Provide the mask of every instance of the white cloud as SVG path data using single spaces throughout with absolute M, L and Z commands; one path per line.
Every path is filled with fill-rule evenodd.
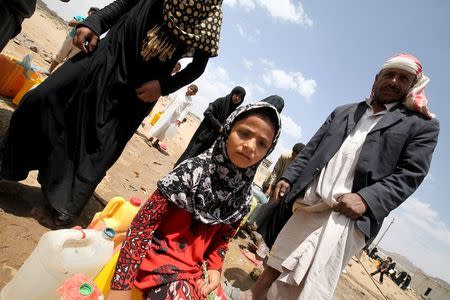
M 413 223 L 425 231 L 438 240 L 449 245 L 450 247 L 450 230 L 442 220 L 440 220 L 438 213 L 432 209 L 430 203 L 423 202 L 418 199 L 414 198 L 409 198 L 401 207 L 404 216 L 409 219 L 409 221 Z
M 258 84 L 257 83 L 247 82 L 243 81 L 245 82 L 239 84 L 246 89 L 246 95 L 244 103 L 250 103 L 258 101 L 266 97 L 267 96 L 266 91 L 265 89 Z
M 286 22 L 290 22 L 301 25 L 305 27 L 309 27 L 312 26 L 313 22 L 303 9 L 301 2 L 296 3 L 292 0 L 226 0 L 225 3 L 232 7 L 242 7 L 244 10 L 249 11 L 253 10 L 257 6 L 258 6 L 264 9 L 269 13 L 272 18 Z
M 271 68 L 274 68 L 275 64 L 273 62 L 266 58 L 260 58 L 260 61 L 263 66 Z
M 237 24 L 233 25 L 233 26 L 239 34 L 241 37 L 245 37 L 245 32 L 243 28 L 240 24 Z
M 249 11 L 255 9 L 256 5 L 256 4 L 254 0 L 226 0 L 223 2 L 231 7 L 239 6 L 243 8 L 244 10 Z
M 268 11 L 273 18 L 295 23 L 308 27 L 312 26 L 313 22 L 306 13 L 303 8 L 302 4 L 298 1 L 297 6 L 292 0 L 258 0 L 258 3 Z
M 263 80 L 268 86 L 272 86 L 281 89 L 286 90 L 290 90 L 295 91 L 302 96 L 308 101 L 315 92 L 317 85 L 316 81 L 312 79 L 306 79 L 301 72 L 287 72 L 283 70 L 277 69 L 270 69 L 265 71 L 267 72 L 263 75 Z
M 249 70 L 251 70 L 253 66 L 254 65 L 252 61 L 244 58 L 243 61 L 244 67 Z
M 302 131 L 301 126 L 296 123 L 292 118 L 283 114 L 281 114 L 282 128 L 282 132 L 291 137 L 296 139 L 300 139 L 302 135 Z
M 253 30 L 255 31 L 248 30 L 247 28 L 243 29 L 245 28 L 240 24 L 234 24 L 233 27 L 239 34 L 240 36 L 250 42 L 255 42 L 259 40 L 261 33 L 262 32 L 258 29 Z

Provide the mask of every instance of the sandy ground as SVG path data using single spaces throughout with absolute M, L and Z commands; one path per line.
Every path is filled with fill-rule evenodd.
M 132 138 L 119 159 L 96 189 L 95 197 L 91 198 L 80 218 L 76 221 L 77 225 L 87 226 L 95 212 L 101 210 L 108 199 L 118 195 L 125 197 L 138 196 L 145 199 L 153 192 L 157 180 L 171 169 L 174 163 L 185 147 L 198 124 L 198 120 L 191 117 L 182 125 L 177 134 L 172 140 L 166 141 L 169 146 L 167 153 L 162 153 L 144 143 L 144 137 L 149 128 L 149 118 L 145 119 L 144 124 Z M 8 282 L 33 249 L 43 233 L 54 228 L 45 206 L 36 178 L 37 172 L 31 172 L 27 179 L 21 182 L 0 181 L 0 263 L 0 288 Z M 33 63 L 47 69 L 49 62 L 49 56 L 55 54 L 69 29 L 39 8 L 34 16 L 23 23 L 23 32 L 19 38 L 9 43 L 3 53 L 21 57 L 29 53 L 33 54 Z M 399 288 L 387 277 L 383 285 L 378 284 L 378 275 L 374 282 L 367 273 L 376 270 L 373 263 L 364 254 L 360 263 L 354 260 L 341 277 L 335 295 L 334 299 L 416 299 L 412 292 L 406 293 Z M 230 284 L 244 290 L 249 288 L 254 282 L 248 275 L 254 266 L 240 251 L 239 247 L 247 247 L 248 239 L 238 237 L 230 243 L 230 248 L 225 261 L 223 276 Z M 5 135 L 14 106 L 6 99 L 1 99 L 0 104 L 0 139 Z M 165 99 L 156 105 L 155 112 L 165 105 Z M 39 50 L 36 54 L 29 49 L 33 45 Z M 258 181 L 264 176 L 260 175 Z

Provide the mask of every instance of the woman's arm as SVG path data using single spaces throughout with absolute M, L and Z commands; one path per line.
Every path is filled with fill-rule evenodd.
M 162 95 L 167 95 L 194 81 L 202 75 L 205 69 L 209 59 L 208 53 L 201 51 L 196 50 L 194 54 L 192 62 L 187 65 L 184 69 L 172 76 L 169 75 L 165 78 L 159 80 Z
M 96 33 L 98 37 L 102 34 L 109 30 L 114 24 L 118 20 L 126 13 L 135 5 L 140 1 L 138 0 L 116 0 L 102 9 L 92 14 L 84 20 L 84 21 L 77 25 L 77 28 L 83 26 L 87 27 Z
M 204 115 L 205 118 L 219 133 L 222 128 L 223 124 L 215 117 L 216 110 L 220 109 L 220 107 L 218 107 L 218 103 L 220 103 L 221 98 L 220 98 L 218 99 L 217 99 L 213 102 L 209 103 L 208 108 L 205 110 Z

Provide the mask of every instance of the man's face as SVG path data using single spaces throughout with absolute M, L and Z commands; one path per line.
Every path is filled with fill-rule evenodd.
M 408 91 L 412 86 L 415 83 L 416 77 L 415 75 L 404 70 L 396 68 L 389 68 L 381 71 L 377 76 L 374 85 L 374 99 L 380 103 L 383 104 L 391 103 L 402 99 L 406 96 Z
M 239 104 L 241 102 L 242 96 L 239 94 L 233 94 L 232 98 L 232 102 L 235 104 Z
M 197 92 L 197 89 L 193 86 L 189 86 L 187 90 L 186 95 L 190 96 L 194 96 Z

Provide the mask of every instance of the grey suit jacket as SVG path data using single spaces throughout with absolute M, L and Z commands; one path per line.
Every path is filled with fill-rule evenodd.
M 373 239 L 381 228 L 384 218 L 410 196 L 418 187 L 428 172 L 433 152 L 438 140 L 439 128 L 439 123 L 437 119 L 428 120 L 418 113 L 406 109 L 401 103 L 390 109 L 367 135 L 357 162 L 352 190 L 352 192 L 357 193 L 364 199 L 368 206 L 367 212 L 361 217 L 356 220 L 356 225 L 365 235 L 367 239 Z M 345 139 L 355 126 L 368 107 L 365 101 L 359 103 L 341 106 L 335 109 L 286 171 L 282 177 L 291 183 L 290 191 L 283 200 L 290 204 L 304 192 L 305 188 L 320 172 L 337 151 Z

